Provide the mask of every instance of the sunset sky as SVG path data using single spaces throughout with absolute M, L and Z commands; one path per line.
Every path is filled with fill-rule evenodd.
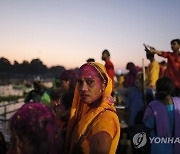
M 158 49 L 170 51 L 170 41 L 176 38 L 180 38 L 180 0 L 0 0 L 0 57 L 4 57 L 8 59 L 13 63 L 14 59 L 21 63 L 24 59 L 30 61 L 34 58 L 39 58 L 48 66 L 61 65 L 68 69 L 81 66 L 90 57 L 103 64 L 105 63 L 101 60 L 101 54 L 104 49 L 108 49 L 111 54 L 111 59 L 114 64 L 116 71 L 120 69 L 124 70 L 127 62 L 131 61 L 140 66 L 142 65 L 142 58 L 145 58 L 143 43 L 146 43 L 153 46 Z M 159 61 L 164 60 L 156 56 L 155 58 Z M 145 59 L 146 66 L 150 62 Z

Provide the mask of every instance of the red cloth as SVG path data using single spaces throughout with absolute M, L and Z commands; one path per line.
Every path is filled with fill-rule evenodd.
M 180 55 L 175 55 L 174 53 L 170 52 L 161 52 L 163 53 L 159 56 L 166 58 L 167 58 L 167 68 L 165 74 L 165 76 L 169 77 L 170 78 L 171 78 L 174 83 L 175 86 L 179 88 L 180 88 Z
M 107 73 L 112 80 L 113 88 L 114 86 L 114 75 L 115 77 L 114 67 L 113 63 L 109 60 L 107 60 L 105 64 L 105 66 Z
M 165 67 L 160 65 L 160 68 L 159 77 L 163 77 L 166 69 Z

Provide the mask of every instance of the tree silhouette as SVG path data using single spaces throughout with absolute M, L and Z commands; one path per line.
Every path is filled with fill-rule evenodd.
M 4 73 L 8 71 L 10 71 L 11 67 L 11 64 L 9 60 L 3 57 L 1 57 L 0 60 L 0 72 Z
M 33 78 L 39 76 L 43 77 L 44 78 L 51 78 L 57 76 L 59 76 L 65 69 L 65 67 L 63 66 L 53 66 L 49 68 L 44 64 L 43 63 L 40 59 L 33 59 L 29 62 L 26 60 L 25 60 L 21 63 L 20 63 L 15 60 L 13 64 L 11 64 L 9 60 L 3 57 L 1 57 L 0 60 L 0 77 L 3 78 L 7 79 L 14 78 Z

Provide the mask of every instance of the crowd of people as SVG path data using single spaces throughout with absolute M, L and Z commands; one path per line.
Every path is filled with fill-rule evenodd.
M 179 128 L 180 123 L 179 119 L 180 107 L 180 54 L 179 50 L 180 46 L 180 39 L 171 40 L 171 47 L 173 52 L 166 52 L 157 50 L 153 47 L 145 45 L 145 54 L 150 63 L 145 69 L 135 65 L 133 62 L 128 62 L 126 66 L 128 73 L 117 77 L 118 81 L 114 80 L 115 76 L 114 66 L 110 58 L 110 53 L 106 48 L 102 53 L 102 59 L 105 63 L 104 65 L 96 62 L 94 58 L 89 58 L 77 71 L 73 70 L 66 70 L 54 79 L 53 86 L 50 88 L 45 87 L 41 81 L 33 81 L 34 88 L 25 98 L 25 103 L 12 117 L 9 122 L 11 137 L 10 147 L 6 150 L 8 154 L 56 154 L 60 153 L 65 154 L 73 154 L 77 153 L 92 154 L 115 154 L 120 143 L 121 135 L 121 117 L 117 114 L 116 105 L 124 105 L 128 114 L 127 125 L 132 130 L 136 125 L 149 131 L 149 137 L 180 137 Z M 158 144 L 152 143 L 146 153 L 158 154 L 163 151 L 169 154 L 176 154 L 180 153 L 180 144 Z M 154 54 L 166 58 L 168 62 L 156 62 Z M 131 137 L 132 143 L 134 143 L 132 135 Z M 114 99 L 118 96 L 118 100 Z M 138 152 L 134 149 L 134 153 Z

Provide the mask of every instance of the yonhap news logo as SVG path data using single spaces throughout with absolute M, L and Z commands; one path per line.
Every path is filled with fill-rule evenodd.
M 133 136 L 133 143 L 135 148 L 140 148 L 146 145 L 146 144 L 149 138 L 150 144 L 154 143 L 152 144 L 180 144 L 180 137 L 148 137 L 145 132 L 141 132 L 136 134 Z
M 140 132 L 142 133 L 138 133 L 134 135 L 133 139 L 133 143 L 135 147 L 136 148 L 140 148 L 144 146 L 145 146 L 145 145 L 147 142 L 147 137 L 145 132 Z

